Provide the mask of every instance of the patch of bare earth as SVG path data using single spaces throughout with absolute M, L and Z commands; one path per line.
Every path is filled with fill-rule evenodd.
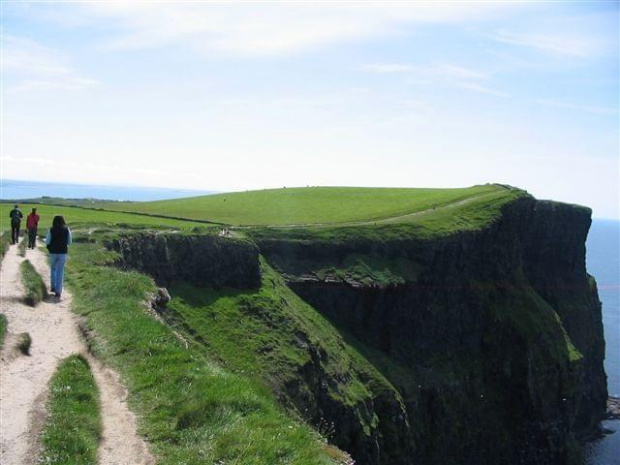
M 38 439 L 44 423 L 48 384 L 60 361 L 73 354 L 81 353 L 87 357 L 100 391 L 103 423 L 103 435 L 99 452 L 99 463 L 107 465 L 149 465 L 155 462 L 142 438 L 136 434 L 136 416 L 130 411 L 126 403 L 127 392 L 116 373 L 103 365 L 87 353 L 86 346 L 78 331 L 78 318 L 70 311 L 72 299 L 71 294 L 64 290 L 62 301 L 58 302 L 50 297 L 33 308 L 23 303 L 23 288 L 21 283 L 19 265 L 24 259 L 18 255 L 16 246 L 11 246 L 4 257 L 0 271 L 0 312 L 6 315 L 8 322 L 8 335 L 0 354 L 0 464 L 5 465 L 23 465 L 36 463 L 40 448 Z M 45 254 L 40 250 L 27 250 L 26 258 L 30 260 L 45 281 L 49 281 L 49 268 Z M 28 332 L 32 340 L 29 357 L 22 355 L 15 348 L 16 334 Z

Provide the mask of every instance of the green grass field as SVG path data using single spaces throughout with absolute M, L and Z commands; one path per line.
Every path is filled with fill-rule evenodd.
M 79 207 L 42 204 L 36 205 L 41 216 L 40 235 L 50 226 L 53 216 L 59 214 L 64 216 L 70 227 L 153 228 L 169 228 L 187 230 L 196 228 L 218 230 L 218 223 L 239 227 L 270 228 L 270 234 L 278 234 L 276 229 L 288 229 L 287 234 L 303 234 L 308 230 L 313 236 L 338 237 L 350 235 L 360 236 L 411 235 L 427 236 L 481 228 L 499 216 L 502 207 L 516 198 L 528 195 L 525 191 L 494 184 L 488 184 L 468 188 L 446 189 L 318 187 L 312 188 L 291 188 L 223 194 L 153 202 L 97 202 L 90 208 L 84 203 Z M 6 229 L 12 204 L 0 203 L 0 222 Z M 32 208 L 32 204 L 20 205 L 25 215 Z M 348 229 L 346 233 L 332 228 Z M 217 223 L 210 226 L 204 222 Z
M 118 212 L 112 212 L 83 208 L 38 204 L 20 204 L 20 209 L 23 213 L 22 229 L 25 229 L 27 215 L 33 207 L 37 207 L 37 212 L 41 218 L 39 224 L 39 235 L 44 234 L 51 225 L 54 215 L 63 215 L 69 227 L 112 226 L 117 227 L 130 226 L 134 228 L 139 227 L 161 227 L 179 229 L 189 229 L 206 225 L 195 222 Z M 9 213 L 14 204 L 0 203 L 0 229 L 9 229 L 10 235 Z
M 406 222 L 415 220 L 413 214 L 423 212 L 430 215 L 444 207 L 468 200 L 489 195 L 512 197 L 516 191 L 497 185 L 484 185 L 467 188 L 449 189 L 378 188 L 323 187 L 309 188 L 290 188 L 222 194 L 190 198 L 151 202 L 117 203 L 101 204 L 105 209 L 128 211 L 210 221 L 232 225 L 272 226 L 329 224 L 333 225 L 370 222 Z

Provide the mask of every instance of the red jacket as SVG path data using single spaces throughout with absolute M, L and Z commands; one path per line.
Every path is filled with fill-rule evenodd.
M 38 214 L 36 214 L 30 213 L 27 217 L 27 229 L 33 228 L 37 228 L 40 217 Z

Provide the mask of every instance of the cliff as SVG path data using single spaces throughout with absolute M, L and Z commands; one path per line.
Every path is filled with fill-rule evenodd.
M 504 205 L 501 217 L 483 229 L 436 237 L 392 236 L 386 231 L 385 241 L 367 240 L 363 234 L 349 240 L 336 231 L 314 241 L 281 234 L 274 240 L 261 233 L 257 244 L 272 265 L 286 276 L 289 286 L 304 300 L 329 318 L 391 382 L 404 399 L 410 429 L 398 432 L 411 438 L 411 454 L 398 463 L 527 464 L 554 464 L 577 463 L 579 440 L 591 434 L 605 413 L 606 379 L 603 368 L 604 346 L 600 304 L 594 279 L 585 271 L 585 241 L 590 222 L 590 211 L 586 208 L 536 200 L 528 196 Z M 362 463 L 396 463 L 384 460 L 372 461 L 350 449 L 351 454 Z M 368 236 L 377 237 L 377 229 Z
M 502 206 L 501 214 L 482 228 L 462 228 L 440 234 L 409 224 L 306 230 L 248 230 L 255 243 L 214 237 L 170 235 L 125 237 L 110 245 L 122 255 L 124 264 L 149 273 L 172 292 L 168 318 L 203 346 L 205 353 L 242 372 L 258 375 L 289 410 L 313 424 L 336 445 L 351 454 L 359 464 L 573 464 L 579 461 L 579 442 L 593 432 L 605 413 L 606 385 L 601 309 L 595 282 L 585 270 L 585 241 L 590 223 L 590 211 L 583 207 L 538 201 L 524 194 Z
M 254 288 L 260 286 L 260 273 L 258 259 L 258 247 L 249 241 L 229 239 L 211 235 L 194 235 L 142 233 L 125 235 L 107 242 L 107 247 L 118 252 L 122 258 L 119 265 L 145 272 L 153 277 L 158 284 L 166 286 L 176 280 L 185 281 L 199 285 L 217 287 Z

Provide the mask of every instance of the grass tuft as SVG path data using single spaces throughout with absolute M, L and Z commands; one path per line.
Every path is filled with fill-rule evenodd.
M 29 333 L 25 332 L 21 333 L 17 336 L 17 341 L 16 346 L 19 351 L 24 355 L 29 356 L 30 354 L 30 349 L 32 341 Z
M 43 299 L 47 294 L 47 289 L 42 278 L 29 260 L 24 260 L 20 266 L 21 277 L 25 290 L 25 295 L 24 299 L 25 303 L 33 307 L 43 300 Z
M 8 321 L 5 315 L 4 314 L 0 314 L 0 350 L 3 346 L 8 326 Z
M 10 246 L 10 231 L 2 231 L 0 234 L 0 261 L 4 256 L 5 254 L 8 250 Z
M 43 448 L 41 456 L 41 462 L 47 464 L 68 464 L 77 465 L 96 464 L 99 441 L 101 437 L 102 429 L 99 400 L 99 392 L 87 361 L 80 355 L 74 355 L 62 361 L 51 381 L 48 408 L 49 415 L 45 425 L 42 437 Z

